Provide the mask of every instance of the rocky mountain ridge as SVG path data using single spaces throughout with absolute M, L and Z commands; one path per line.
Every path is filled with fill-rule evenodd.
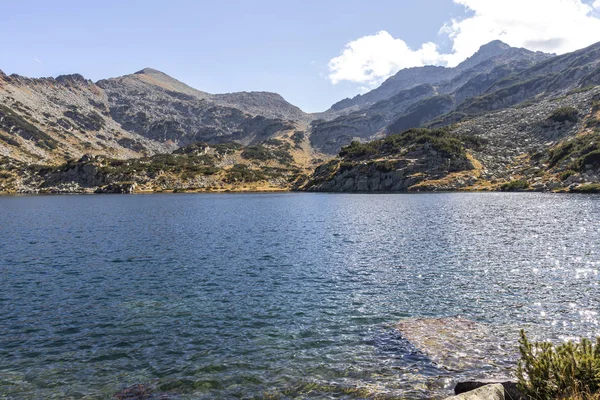
M 536 190 L 572 190 L 598 182 L 595 153 L 600 148 L 597 119 L 600 81 L 600 43 L 560 57 L 516 48 L 497 41 L 481 47 L 478 52 L 455 68 L 425 67 L 402 70 L 373 92 L 337 103 L 326 113 L 306 114 L 275 93 L 259 92 L 212 94 L 198 90 L 150 67 L 129 75 L 93 82 L 78 74 L 36 79 L 0 73 L 0 192 L 120 191 L 123 185 L 139 191 L 192 190 L 240 190 L 255 188 L 348 191 L 474 190 L 513 188 Z M 191 157 L 185 150 L 198 147 L 209 153 Z M 231 154 L 220 154 L 214 146 L 234 146 Z M 245 178 L 234 182 L 228 177 L 234 173 Z M 320 161 L 325 164 L 312 171 Z

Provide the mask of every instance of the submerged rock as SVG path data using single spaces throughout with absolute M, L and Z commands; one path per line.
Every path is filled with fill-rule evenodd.
M 503 340 L 496 336 L 491 325 L 476 322 L 459 317 L 451 318 L 412 318 L 400 321 L 396 326 L 404 338 L 426 355 L 441 368 L 452 371 L 462 371 L 492 366 L 504 366 L 514 349 L 508 349 L 503 344 Z

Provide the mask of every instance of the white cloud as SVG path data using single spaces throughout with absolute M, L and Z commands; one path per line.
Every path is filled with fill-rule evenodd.
M 423 44 L 419 50 L 410 49 L 402 39 L 394 38 L 384 30 L 372 36 L 365 36 L 347 44 L 341 55 L 331 60 L 329 64 L 329 78 L 333 84 L 343 81 L 357 82 L 364 86 L 374 87 L 402 68 L 427 65 L 443 65 L 454 66 L 476 52 L 480 46 L 498 38 L 514 47 L 523 47 L 533 50 L 561 54 L 581 48 L 600 40 L 600 20 L 595 9 L 600 9 L 600 0 L 595 0 L 592 6 L 579 0 L 451 0 L 471 11 L 472 16 L 461 19 L 451 20 L 440 29 L 440 34 L 449 37 L 453 44 L 451 54 L 441 54 L 435 44 L 430 42 Z
M 453 43 L 453 54 L 447 56 L 447 60 L 450 65 L 455 65 L 474 53 L 483 44 L 498 38 L 512 46 L 560 54 L 582 48 L 600 40 L 600 20 L 592 15 L 592 7 L 577 0 L 504 0 L 500 1 L 480 0 L 454 0 L 455 3 L 463 5 L 474 12 L 473 16 L 460 21 L 455 20 L 445 26 L 441 32 L 448 34 Z
M 341 81 L 349 81 L 362 83 L 368 86 L 374 86 L 400 69 L 405 68 L 441 62 L 435 43 L 425 43 L 419 50 L 411 50 L 403 40 L 393 38 L 387 31 L 381 31 L 374 35 L 365 36 L 347 44 L 341 55 L 331 60 L 328 65 L 330 71 L 329 78 L 335 84 Z

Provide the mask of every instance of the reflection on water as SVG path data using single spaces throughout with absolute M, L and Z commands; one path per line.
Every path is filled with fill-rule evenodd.
M 159 398 L 294 398 L 428 397 L 446 395 L 456 378 L 507 373 L 516 359 L 516 334 L 523 326 L 534 339 L 560 339 L 598 335 L 598 278 L 600 242 L 600 196 L 525 194 L 329 195 L 323 194 L 267 194 L 263 195 L 196 195 L 0 197 L 0 395 L 12 398 L 106 398 L 128 386 L 141 384 Z

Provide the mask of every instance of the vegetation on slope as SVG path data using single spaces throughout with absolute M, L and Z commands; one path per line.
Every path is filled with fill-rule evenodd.
M 578 121 L 578 112 L 575 108 L 571 107 L 561 107 L 555 110 L 554 110 L 552 114 L 548 117 L 548 120 L 560 123 L 565 122 L 572 122 L 574 123 Z
M 365 143 L 354 141 L 340 151 L 339 156 L 347 160 L 357 160 L 365 158 L 373 158 L 389 156 L 397 156 L 403 151 L 415 146 L 428 144 L 434 149 L 449 158 L 466 158 L 466 152 L 465 148 L 474 147 L 479 147 L 484 143 L 481 139 L 475 136 L 456 136 L 451 134 L 450 130 L 445 128 L 439 129 L 435 129 L 413 128 L 399 134 L 391 135 L 383 139 Z
M 589 339 L 583 339 L 578 343 L 568 342 L 555 346 L 546 342 L 530 343 L 523 330 L 520 335 L 519 348 L 521 356 L 517 369 L 518 385 L 520 390 L 526 397 L 536 400 L 548 400 L 561 398 L 598 399 L 600 392 L 600 338 L 597 338 L 595 345 Z
M 597 130 L 592 133 L 579 135 L 570 140 L 563 142 L 549 151 L 547 157 L 547 161 L 549 168 L 556 168 L 562 170 L 568 170 L 580 172 L 585 170 L 587 165 L 596 168 L 600 168 L 600 131 Z
M 56 149 L 58 146 L 58 142 L 48 135 L 40 130 L 21 116 L 4 105 L 0 105 L 0 129 L 8 133 L 13 133 L 23 138 L 24 139 L 33 141 L 37 147 L 49 149 Z M 9 144 L 18 146 L 18 142 L 3 133 L 2 138 Z
M 262 189 L 279 190 L 288 188 L 303 172 L 287 149 L 291 147 L 291 142 L 286 140 L 270 139 L 261 145 L 245 147 L 236 143 L 228 143 L 213 145 L 205 143 L 197 143 L 181 148 L 170 154 L 158 154 L 146 157 L 122 160 L 101 156 L 87 155 L 78 160 L 70 160 L 60 165 L 21 165 L 17 174 L 24 182 L 24 186 L 36 191 L 74 190 L 83 192 L 97 189 L 103 192 L 109 192 L 124 185 L 134 185 L 143 191 L 184 190 L 258 190 Z M 13 169 L 0 166 L 0 191 L 9 191 L 14 187 L 15 175 Z M 243 186 L 252 183 L 252 188 Z

